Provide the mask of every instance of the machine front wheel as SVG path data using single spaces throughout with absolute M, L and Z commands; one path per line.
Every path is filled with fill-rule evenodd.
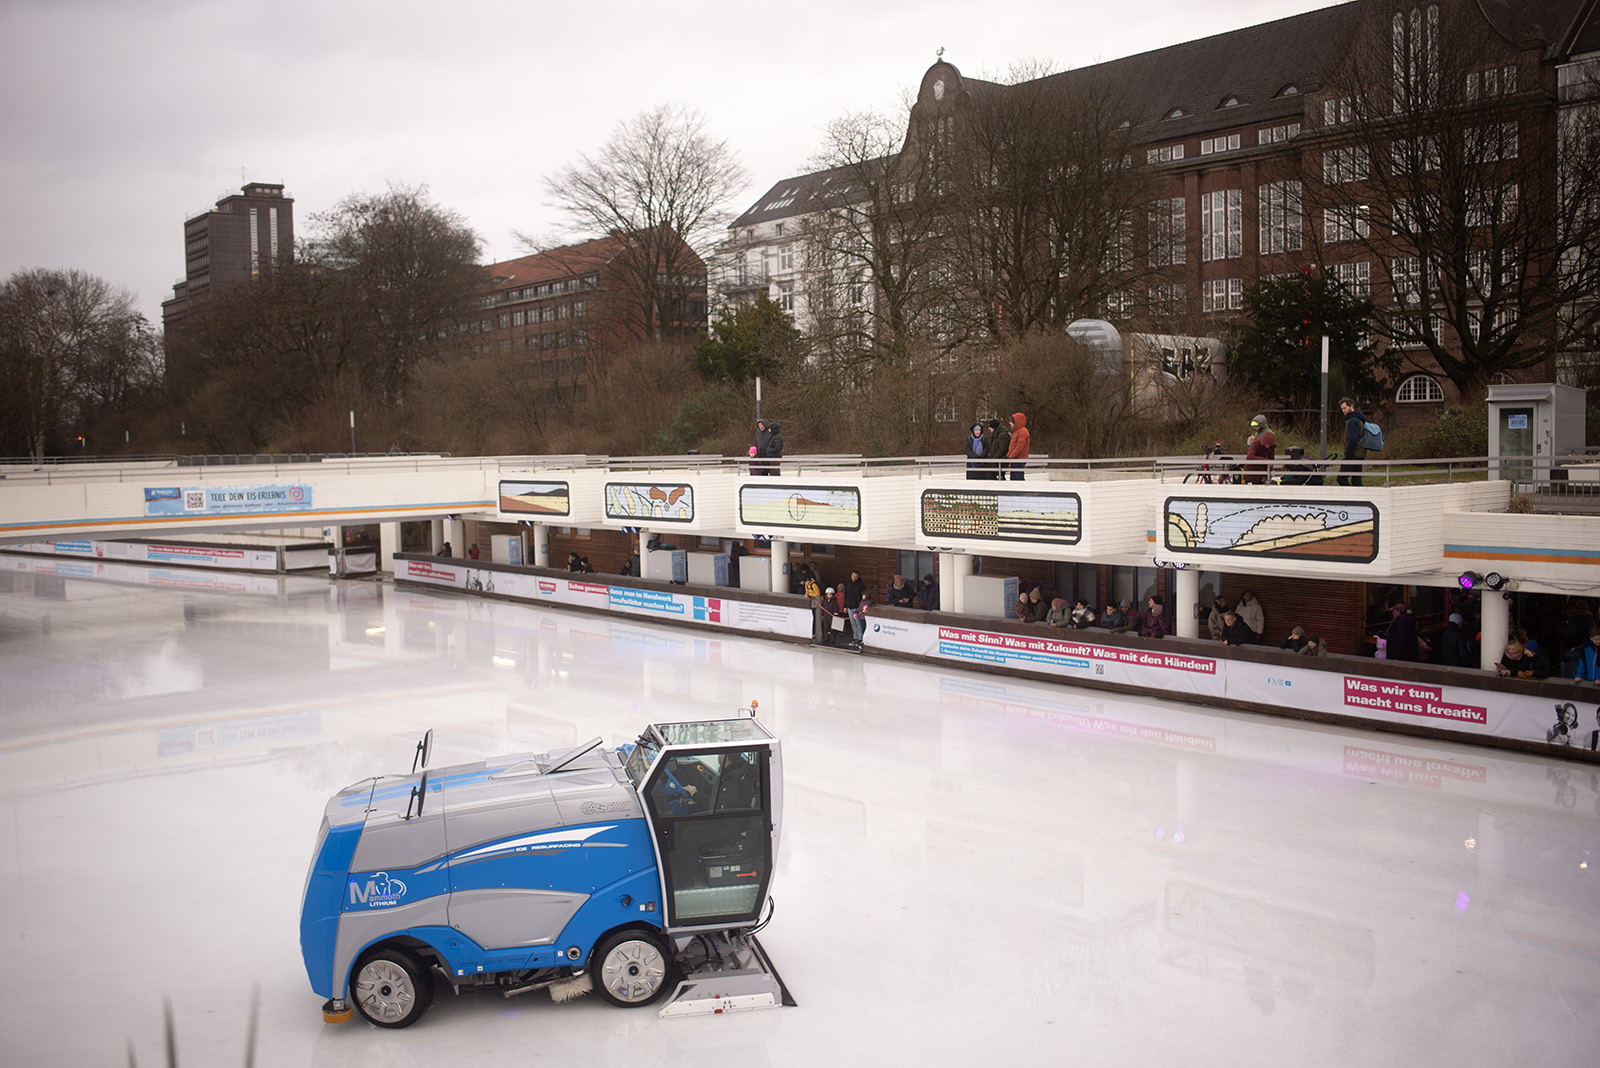
M 611 1004 L 621 1007 L 639 1007 L 653 1003 L 666 992 L 673 971 L 670 958 L 655 937 L 636 930 L 616 932 L 604 940 L 596 949 L 591 957 L 590 970 L 601 996 Z
M 370 951 L 357 963 L 350 986 L 350 1002 L 361 1016 L 373 1025 L 388 1028 L 407 1027 L 421 1017 L 431 1003 L 433 994 L 431 978 L 426 967 L 406 950 L 391 946 Z

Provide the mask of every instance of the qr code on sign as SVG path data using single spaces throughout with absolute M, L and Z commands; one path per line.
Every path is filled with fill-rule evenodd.
M 203 490 L 185 490 L 184 495 L 184 507 L 186 511 L 203 511 L 205 507 L 205 494 Z

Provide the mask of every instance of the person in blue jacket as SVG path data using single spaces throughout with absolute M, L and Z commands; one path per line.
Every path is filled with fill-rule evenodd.
M 1576 680 L 1600 684 L 1600 625 L 1590 627 L 1587 644 L 1578 650 Z

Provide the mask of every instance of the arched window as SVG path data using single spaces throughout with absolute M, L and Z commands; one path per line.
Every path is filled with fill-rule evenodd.
M 1396 403 L 1438 403 L 1444 401 L 1444 393 L 1438 381 L 1429 375 L 1419 373 L 1411 376 L 1402 382 L 1396 394 Z

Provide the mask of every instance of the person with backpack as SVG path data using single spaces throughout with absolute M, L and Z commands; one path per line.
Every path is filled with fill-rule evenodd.
M 1361 445 L 1367 420 L 1364 412 L 1357 407 L 1351 397 L 1343 397 L 1338 404 L 1346 419 L 1346 429 L 1344 447 L 1344 461 L 1336 481 L 1339 486 L 1362 486 L 1362 461 L 1366 456 L 1366 449 Z

